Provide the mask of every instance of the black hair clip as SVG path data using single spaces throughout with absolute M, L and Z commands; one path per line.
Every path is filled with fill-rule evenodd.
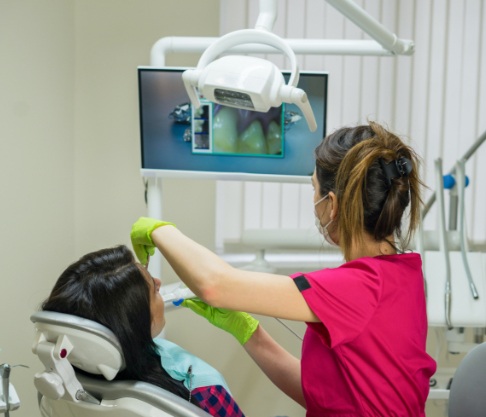
M 386 163 L 381 157 L 379 160 L 382 169 L 385 175 L 386 181 L 388 186 L 391 186 L 391 181 L 396 178 L 403 177 L 408 177 L 412 169 L 412 164 L 409 158 L 401 157 L 388 163 Z

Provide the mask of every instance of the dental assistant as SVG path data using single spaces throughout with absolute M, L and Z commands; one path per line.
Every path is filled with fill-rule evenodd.
M 418 159 L 413 150 L 398 137 L 377 123 L 339 129 L 325 138 L 315 150 L 315 169 L 312 177 L 316 222 L 326 241 L 339 247 L 346 259 L 342 266 L 310 272 L 298 272 L 290 277 L 280 275 L 240 270 L 229 265 L 213 253 L 190 239 L 169 223 L 141 217 L 133 226 L 131 237 L 136 254 L 144 264 L 156 246 L 180 278 L 202 301 L 185 301 L 187 306 L 217 325 L 218 318 L 234 314 L 228 309 L 305 322 L 307 326 L 302 348 L 301 360 L 292 356 L 281 347 L 258 325 L 253 327 L 242 345 L 272 381 L 285 393 L 306 408 L 308 417 L 425 416 L 425 404 L 429 389 L 429 380 L 436 370 L 436 363 L 426 352 L 427 320 L 421 258 L 419 254 L 405 250 L 419 221 L 421 182 L 418 175 Z

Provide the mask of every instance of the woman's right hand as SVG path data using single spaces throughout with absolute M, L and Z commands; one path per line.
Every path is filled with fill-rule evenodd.
M 154 254 L 155 250 L 155 245 L 151 237 L 152 232 L 159 227 L 169 225 L 176 226 L 172 223 L 145 217 L 141 217 L 132 225 L 131 236 L 131 240 L 134 251 L 138 259 L 142 265 L 147 265 L 149 256 Z

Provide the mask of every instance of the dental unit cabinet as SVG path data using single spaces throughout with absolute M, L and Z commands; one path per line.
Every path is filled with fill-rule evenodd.
M 435 202 L 437 218 L 437 230 L 424 230 L 421 226 L 417 239 L 417 248 L 423 255 L 424 274 L 427 299 L 427 312 L 429 324 L 436 336 L 440 351 L 444 345 L 447 354 L 467 354 L 478 346 L 484 343 L 486 324 L 486 253 L 484 249 L 470 242 L 467 236 L 465 201 L 470 180 L 466 173 L 466 162 L 486 140 L 486 131 L 473 144 L 469 150 L 456 162 L 452 170 L 444 175 L 442 159 L 438 157 L 435 162 L 435 191 L 425 205 L 422 213 L 422 217 L 428 214 Z M 454 367 L 439 367 L 431 383 L 430 399 L 449 399 L 450 386 L 456 371 Z M 450 205 L 446 204 L 446 190 L 448 194 Z M 450 218 L 446 219 L 446 207 Z
M 443 174 L 442 161 L 439 157 L 435 162 L 435 192 L 430 198 L 424 208 L 422 216 L 425 217 L 434 203 L 437 203 L 438 229 L 425 231 L 421 227 L 418 239 L 418 248 L 424 255 L 424 265 L 428 305 L 429 325 L 440 327 L 444 326 L 448 329 L 468 327 L 482 329 L 486 327 L 486 253 L 475 247 L 467 238 L 465 209 L 466 191 L 470 181 L 466 174 L 466 162 L 486 139 L 486 131 L 478 139 L 464 156 L 458 160 L 453 169 L 445 175 Z M 446 209 L 445 190 L 449 190 L 449 219 L 447 228 L 445 215 Z

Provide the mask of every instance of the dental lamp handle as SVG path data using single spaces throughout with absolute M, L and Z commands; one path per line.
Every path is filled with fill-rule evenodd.
M 196 108 L 200 108 L 201 104 L 198 93 L 196 87 L 202 70 L 194 69 L 195 70 L 185 71 L 182 74 L 182 76 L 186 90 L 191 102 Z
M 295 104 L 302 112 L 305 118 L 309 128 L 311 132 L 316 131 L 317 127 L 317 123 L 311 106 L 306 93 L 302 89 L 290 86 L 291 85 L 283 85 L 280 90 L 280 97 L 283 102 Z

